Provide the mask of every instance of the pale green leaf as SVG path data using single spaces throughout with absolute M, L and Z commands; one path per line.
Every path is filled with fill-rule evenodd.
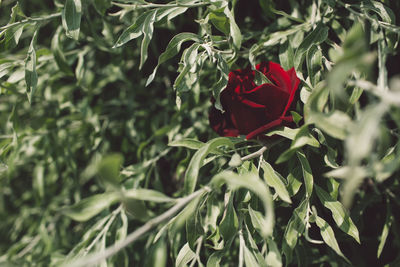
M 57 28 L 57 30 L 54 35 L 51 42 L 51 50 L 52 50 L 55 61 L 59 69 L 66 74 L 70 76 L 74 75 L 73 74 L 71 68 L 67 62 L 60 43 L 60 35 L 62 30 L 61 26 Z
M 282 267 L 283 265 L 282 263 L 281 252 L 280 252 L 276 243 L 270 236 L 268 239 L 267 237 L 268 250 L 267 257 L 266 255 L 266 260 L 268 267 Z
M 203 166 L 204 162 L 203 162 L 205 158 L 208 154 L 219 146 L 227 146 L 233 148 L 233 144 L 228 138 L 224 137 L 220 137 L 209 141 L 194 154 L 190 162 L 185 175 L 184 187 L 187 194 L 193 193 L 197 183 L 198 174 L 201 167 Z
M 141 45 L 141 55 L 140 60 L 139 69 L 141 69 L 147 58 L 147 52 L 150 41 L 152 39 L 154 28 L 154 23 L 156 18 L 157 10 L 154 10 L 148 14 L 143 23 L 141 30 L 143 34 L 143 37 Z
M 229 9 L 227 5 L 224 10 L 225 15 L 226 15 L 229 20 L 230 35 L 231 35 L 233 42 L 234 45 L 236 49 L 240 49 L 242 41 L 242 35 L 240 31 L 240 29 L 236 23 L 234 17 L 232 13 Z
M 314 45 L 317 45 L 325 41 L 328 36 L 328 32 L 329 28 L 325 26 L 322 23 L 317 25 L 317 26 L 310 34 L 306 36 L 300 45 L 297 49 L 294 58 L 294 65 L 297 71 L 299 69 L 301 64 L 303 61 L 305 53 Z
M 196 255 L 190 248 L 188 243 L 186 243 L 181 249 L 178 254 L 175 262 L 175 266 L 178 267 L 187 267 L 187 264 L 194 259 L 195 259 Z
M 117 48 L 134 39 L 140 37 L 143 33 L 142 28 L 143 30 L 143 25 L 145 21 L 148 16 L 153 16 L 154 11 L 151 10 L 146 12 L 139 16 L 133 24 L 126 29 L 124 30 L 115 43 L 113 47 L 113 48 Z
M 385 221 L 380 238 L 380 241 L 378 247 L 377 254 L 377 258 L 379 258 L 380 257 L 388 237 L 391 226 L 394 220 L 394 217 L 391 212 L 389 202 L 387 202 L 387 207 L 386 212 L 387 212 Z
M 263 177 L 264 179 L 268 185 L 275 189 L 275 191 L 282 200 L 286 202 L 291 204 L 292 202 L 290 198 L 289 194 L 284 183 L 283 182 L 276 173 L 275 171 L 269 163 L 263 160 L 261 163 L 261 168 L 262 168 L 264 172 Z
M 223 171 L 213 177 L 211 182 L 214 186 L 219 187 L 223 184 L 227 184 L 231 189 L 236 189 L 240 187 L 247 188 L 258 196 L 264 205 L 265 215 L 262 222 L 262 237 L 268 237 L 272 232 L 274 223 L 274 219 L 273 202 L 269 190 L 267 186 L 263 181 L 259 179 L 258 174 L 248 172 L 240 175 L 230 171 Z
M 82 9 L 81 0 L 66 0 L 65 5 L 62 11 L 62 22 L 63 26 L 66 31 L 66 35 L 71 38 L 78 40 L 79 36 L 80 28 L 82 13 Z
M 36 55 L 35 46 L 37 37 L 38 29 L 38 27 L 35 31 L 33 36 L 28 50 L 27 57 L 25 60 L 25 77 L 26 87 L 27 85 L 26 94 L 27 92 L 29 102 L 31 102 L 34 94 L 36 90 L 38 81 L 38 77 L 36 69 L 36 60 L 37 62 Z
M 300 204 L 294 211 L 286 227 L 284 235 L 284 239 L 282 248 L 286 258 L 286 263 L 289 264 L 292 260 L 293 249 L 294 249 L 300 236 L 302 235 L 305 229 L 305 220 L 307 209 L 308 202 L 308 198 L 305 198 Z
M 306 187 L 306 196 L 307 198 L 311 197 L 311 195 L 313 191 L 313 185 L 314 185 L 312 172 L 308 161 L 303 152 L 297 151 L 296 153 L 299 160 L 301 164 L 302 168 L 303 175 L 305 187 Z
M 98 214 L 105 209 L 116 202 L 120 199 L 120 193 L 116 192 L 108 192 L 101 194 L 96 194 L 84 199 L 73 205 L 63 209 L 63 213 L 67 216 L 77 221 L 82 221 L 80 222 L 86 221 L 90 219 L 94 216 Z
M 331 211 L 334 220 L 339 228 L 344 232 L 351 236 L 359 243 L 360 243 L 359 233 L 357 228 L 341 203 L 332 198 L 328 193 L 318 186 L 315 186 L 317 195 L 323 205 Z
M 123 192 L 123 194 L 124 198 L 141 200 L 145 201 L 149 201 L 158 203 L 169 202 L 175 201 L 176 200 L 170 197 L 169 197 L 162 193 L 158 191 L 152 190 L 150 189 L 139 188 L 135 189 L 130 189 Z
M 150 84 L 153 80 L 157 71 L 158 67 L 163 63 L 169 59 L 177 55 L 180 50 L 182 43 L 186 42 L 187 41 L 191 41 L 200 42 L 200 39 L 197 34 L 184 32 L 178 34 L 172 38 L 167 47 L 165 51 L 159 56 L 157 65 L 152 73 L 148 78 L 146 84 L 146 86 Z
M 339 255 L 345 259 L 349 264 L 350 262 L 344 255 L 340 249 L 334 234 L 334 232 L 332 228 L 325 220 L 318 216 L 316 218 L 316 223 L 320 230 L 321 235 L 325 243 L 330 247 Z

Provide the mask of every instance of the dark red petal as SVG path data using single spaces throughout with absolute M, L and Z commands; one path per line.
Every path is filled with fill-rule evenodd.
M 246 139 L 251 139 L 275 127 L 283 125 L 287 122 L 289 122 L 293 120 L 294 119 L 290 116 L 286 116 L 288 117 L 281 117 L 262 126 L 247 134 Z
M 259 104 L 250 100 L 239 96 L 238 98 L 240 102 L 250 107 L 257 108 L 266 108 L 266 106 L 261 104 Z
M 238 96 L 233 96 L 230 101 L 226 101 L 226 99 L 222 100 L 222 102 L 227 114 L 229 115 L 233 125 L 239 132 L 239 134 L 246 134 L 257 128 L 265 123 L 266 119 L 265 112 L 265 108 L 257 108 L 251 107 L 245 104 L 239 100 Z
M 276 86 L 272 84 L 263 84 L 244 94 L 243 93 L 243 97 L 253 102 L 261 104 L 265 106 L 265 111 L 268 116 L 274 119 L 280 116 L 282 113 L 289 98 L 289 93 Z
M 290 76 L 291 81 L 291 85 L 292 85 L 290 93 L 289 99 L 285 108 L 282 114 L 283 117 L 287 112 L 292 104 L 296 92 L 300 83 L 300 79 L 297 76 L 294 68 L 291 68 L 291 69 L 287 71 L 289 78 Z
M 270 61 L 268 62 L 263 62 L 257 65 L 256 69 L 263 73 L 267 78 L 277 86 L 282 88 L 289 93 L 290 93 L 292 86 L 288 73 L 278 64 Z
M 218 110 L 213 106 L 210 108 L 209 117 L 209 122 L 212 129 L 221 136 L 233 136 L 235 137 L 239 135 L 238 131 L 233 125 L 226 113 L 226 111 L 223 115 L 222 112 Z
M 300 83 L 300 79 L 298 78 L 296 73 L 294 67 L 290 69 L 287 72 L 288 75 L 291 81 L 291 90 L 297 90 L 298 86 Z
M 238 93 L 245 91 L 250 90 L 256 86 L 254 82 L 254 71 L 249 67 L 248 67 L 244 69 L 240 69 L 236 70 L 229 73 L 228 86 L 233 86 L 237 92 Z

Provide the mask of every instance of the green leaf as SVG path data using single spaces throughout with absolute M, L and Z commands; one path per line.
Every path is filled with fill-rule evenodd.
M 279 58 L 282 68 L 284 68 L 286 71 L 294 66 L 294 59 L 293 61 L 294 56 L 294 52 L 292 47 L 289 41 L 288 40 L 279 46 Z
M 205 143 L 200 141 L 196 139 L 184 138 L 186 139 L 177 140 L 173 141 L 168 144 L 168 146 L 179 147 L 183 147 L 191 149 L 196 150 L 200 149 Z
M 297 128 L 293 129 L 288 127 L 279 127 L 281 128 L 277 128 L 271 131 L 266 134 L 268 136 L 278 135 L 286 138 L 292 140 L 294 140 L 296 136 L 300 129 L 301 128 Z
M 378 247 L 377 254 L 377 258 L 379 258 L 380 257 L 386 242 L 391 226 L 394 220 L 394 216 L 393 216 L 391 211 L 389 202 L 387 202 L 386 217 L 385 221 L 380 238 L 380 241 Z
M 186 239 L 188 242 L 189 246 L 192 250 L 196 250 L 196 243 L 199 239 L 199 237 L 204 235 L 203 225 L 202 218 L 200 213 L 200 209 L 198 206 L 195 210 L 193 215 L 188 217 L 186 221 Z
M 305 219 L 307 211 L 308 199 L 306 197 L 294 211 L 287 225 L 285 230 L 283 243 L 282 248 L 286 258 L 286 264 L 291 263 L 293 250 L 295 247 L 299 238 L 303 233 L 305 229 Z
M 63 212 L 65 215 L 77 221 L 83 222 L 88 220 L 113 204 L 117 202 L 120 198 L 120 194 L 117 192 L 107 192 L 102 194 L 96 194 L 84 199 L 73 205 L 64 209 Z
M 320 49 L 316 45 L 312 45 L 308 51 L 307 49 L 306 56 L 306 61 L 308 76 L 310 79 L 311 85 L 315 86 L 319 81 L 321 76 L 319 73 L 322 67 L 322 53 Z
M 325 220 L 318 216 L 316 218 L 316 223 L 320 230 L 321 235 L 325 243 L 330 247 L 339 255 L 345 259 L 349 264 L 350 262 L 344 255 L 341 251 L 338 244 L 334 234 L 334 232 L 332 228 Z
M 263 177 L 267 184 L 275 189 L 275 191 L 282 200 L 290 204 L 292 203 L 291 199 L 284 183 L 283 182 L 276 173 L 275 171 L 269 163 L 263 160 L 261 163 L 261 168 L 262 168 L 264 172 Z
M 190 162 L 185 175 L 184 187 L 187 194 L 193 193 L 197 183 L 198 174 L 201 167 L 203 166 L 204 162 L 203 162 L 205 158 L 208 154 L 219 146 L 227 146 L 233 148 L 234 146 L 232 142 L 228 138 L 224 137 L 219 137 L 221 138 L 216 138 L 209 141 L 194 154 Z
M 4 39 L 0 42 L 5 49 L 5 50 L 9 50 L 13 48 L 18 44 L 24 28 L 26 24 L 18 24 L 14 26 L 9 28 L 2 31 L 0 31 L 0 39 L 4 34 Z M 22 12 L 18 1 L 16 4 L 11 8 L 11 12 L 10 19 L 7 25 L 5 26 L 12 24 L 16 22 L 18 16 L 22 16 L 23 17 L 25 16 Z
M 36 69 L 36 64 L 37 58 L 36 60 L 35 43 L 36 45 L 37 34 L 39 29 L 37 28 L 35 31 L 33 36 L 28 50 L 27 57 L 25 60 L 25 80 L 27 88 L 26 89 L 26 94 L 27 92 L 29 102 L 31 102 L 34 94 L 36 90 L 38 81 L 38 77 Z
M 265 215 L 262 221 L 260 222 L 262 231 L 261 235 L 265 238 L 272 234 L 274 223 L 274 217 L 273 202 L 269 190 L 267 186 L 263 181 L 259 179 L 258 174 L 250 172 L 239 175 L 230 171 L 224 171 L 212 177 L 211 184 L 218 188 L 223 184 L 227 184 L 232 190 L 234 190 L 240 187 L 246 188 L 248 189 L 257 195 L 264 205 Z
M 141 200 L 143 201 L 147 201 L 159 203 L 170 202 L 175 201 L 176 200 L 170 197 L 169 197 L 162 193 L 158 191 L 147 189 L 142 188 L 139 188 L 135 189 L 131 189 L 124 191 L 123 190 L 123 194 L 124 198 Z
M 345 113 L 338 110 L 336 110 L 328 114 L 324 114 L 315 112 L 312 112 L 308 118 L 307 123 L 313 123 L 319 128 L 331 136 L 338 139 L 343 140 L 347 137 L 349 128 L 352 122 L 349 116 Z
M 242 36 L 239 28 L 235 21 L 234 17 L 231 11 L 229 10 L 228 5 L 227 5 L 224 10 L 225 15 L 226 15 L 229 20 L 230 35 L 231 35 L 233 42 L 234 46 L 236 49 L 240 49 L 242 41 Z
M 342 231 L 351 236 L 359 243 L 360 243 L 359 233 L 357 228 L 348 214 L 342 204 L 334 199 L 325 191 L 321 188 L 319 186 L 315 185 L 317 195 L 323 205 L 331 211 L 333 218 L 337 225 Z
M 133 198 L 125 198 L 123 197 L 123 193 L 119 192 L 118 192 L 122 200 L 123 206 L 125 210 L 130 217 L 140 221 L 145 222 L 149 220 L 150 218 L 154 216 L 150 209 L 148 209 L 144 202 L 140 200 Z
M 220 263 L 223 257 L 223 254 L 219 251 L 212 253 L 209 257 L 207 261 L 206 267 L 220 267 Z
M 185 33 L 180 33 L 173 37 L 169 43 L 166 49 L 160 56 L 158 59 L 158 63 L 153 72 L 148 78 L 146 84 L 147 87 L 153 80 L 157 71 L 158 67 L 169 59 L 177 55 L 180 50 L 182 43 L 187 42 L 185 41 L 190 41 L 201 42 L 200 38 L 196 34 L 192 33 L 188 33 L 184 32 Z
M 249 249 L 244 243 L 243 250 L 244 248 L 244 260 L 246 267 L 259 266 L 260 266 L 257 260 L 256 261 L 256 257 Z
M 211 22 L 218 30 L 227 35 L 229 35 L 230 29 L 230 25 L 229 20 L 226 16 L 222 8 L 217 10 L 213 10 L 209 13 L 208 17 Z
M 102 181 L 109 185 L 119 188 L 120 184 L 119 176 L 123 161 L 123 156 L 120 154 L 112 154 L 105 156 L 99 163 L 97 171 Z
M 228 83 L 229 68 L 227 63 L 225 59 L 219 54 L 215 56 L 217 60 L 217 66 L 219 78 L 217 82 L 213 87 L 213 95 L 215 99 L 215 104 L 214 104 L 216 108 L 222 111 L 222 106 L 220 102 L 220 94 L 225 87 L 226 89 L 227 81 Z
M 107 10 L 107 9 L 111 7 L 111 0 L 94 0 L 93 3 L 94 6 L 97 11 L 100 15 L 105 15 L 105 13 Z
M 196 258 L 196 254 L 191 250 L 188 243 L 186 243 L 180 250 L 176 259 L 175 264 L 176 267 L 187 267 L 187 264 L 191 261 Z
M 141 45 L 141 53 L 139 69 L 141 69 L 147 58 L 147 52 L 150 41 L 152 38 L 153 33 L 154 29 L 154 24 L 157 12 L 157 10 L 152 10 L 147 16 L 144 21 L 141 30 L 143 34 L 143 37 Z
M 163 238 L 155 242 L 148 248 L 146 246 L 146 257 L 144 257 L 144 264 L 141 266 L 158 267 L 163 267 L 167 266 L 168 258 L 169 257 L 168 250 L 168 243 L 166 242 L 166 238 Z M 126 266 L 129 266 L 129 260 Z
M 153 10 L 149 10 L 138 17 L 136 21 L 130 26 L 126 29 L 124 30 L 115 43 L 113 47 L 114 48 L 120 47 L 128 42 L 141 36 L 143 33 L 142 29 L 145 21 L 148 16 L 152 17 L 154 12 Z
M 257 86 L 268 83 L 271 84 L 273 84 L 264 74 L 256 69 L 254 69 L 254 74 L 255 74 L 254 78 L 254 82 Z
M 281 253 L 278 248 L 277 245 L 274 240 L 271 237 L 267 238 L 268 250 L 268 251 L 265 262 L 266 261 L 268 264 L 268 266 L 275 267 L 282 267 L 283 264 L 282 263 Z
M 173 85 L 174 90 L 178 91 L 179 92 L 186 91 L 191 89 L 192 81 L 188 86 L 184 81 L 184 80 L 190 72 L 195 72 L 197 56 L 198 56 L 198 50 L 201 44 L 195 43 L 185 50 L 182 56 L 182 68 L 180 71 L 180 73 L 176 79 Z
M 80 26 L 82 13 L 82 9 L 81 0 L 66 0 L 64 7 L 62 11 L 62 22 L 63 26 L 66 31 L 66 35 L 71 38 L 78 40 L 79 36 Z
M 174 7 L 172 8 L 168 7 L 166 8 L 160 8 L 157 13 L 156 20 L 157 21 L 159 21 L 166 17 L 168 21 L 169 21 L 183 13 L 187 11 L 189 9 L 186 7 Z
M 229 200 L 223 217 L 219 225 L 219 229 L 221 234 L 225 241 L 226 242 L 232 238 L 237 234 L 238 228 L 238 224 L 239 224 L 237 215 L 236 214 L 233 204 L 233 197 L 234 195 L 231 191 L 225 194 L 229 197 Z
M 303 152 L 297 151 L 296 153 L 299 160 L 301 164 L 302 168 L 303 175 L 305 187 L 306 187 L 306 197 L 309 198 L 310 198 L 313 190 L 313 185 L 314 185 L 312 172 L 308 161 Z
M 280 155 L 278 159 L 277 158 L 277 163 L 281 163 L 291 158 L 293 154 L 297 151 L 302 147 L 306 145 L 309 145 L 315 147 L 319 147 L 319 143 L 310 133 L 308 129 L 308 125 L 303 125 L 296 133 L 296 134 L 293 140 L 290 148 Z
M 238 153 L 234 153 L 231 158 L 228 164 L 231 167 L 237 167 L 241 165 L 243 161 L 242 161 L 241 157 Z
M 294 58 L 294 65 L 296 70 L 299 70 L 304 58 L 305 54 L 313 45 L 317 45 L 325 41 L 328 36 L 328 30 L 330 29 L 321 23 L 317 25 L 317 26 L 310 34 L 306 36 L 300 45 L 297 49 Z
M 62 29 L 62 27 L 58 27 L 52 39 L 51 44 L 51 49 L 56 63 L 59 69 L 63 72 L 69 76 L 73 75 L 71 68 L 67 62 L 61 47 L 60 42 L 60 36 Z
M 290 195 L 290 196 L 294 196 L 299 190 L 302 184 L 302 183 L 299 177 L 302 175 L 301 171 L 301 167 L 298 166 L 294 168 L 289 168 L 290 171 L 287 178 L 288 184 L 287 188 Z
M 264 217 L 261 212 L 253 210 L 249 204 L 248 206 L 248 210 L 252 224 L 253 226 L 260 235 L 262 235 L 263 231 Z
M 189 221 L 191 217 L 195 215 L 199 208 L 199 206 L 200 200 L 204 198 L 205 194 L 202 194 L 197 197 L 190 202 L 183 210 L 168 223 L 168 235 L 173 236 L 178 235 L 176 234 L 180 233 L 182 227 Z

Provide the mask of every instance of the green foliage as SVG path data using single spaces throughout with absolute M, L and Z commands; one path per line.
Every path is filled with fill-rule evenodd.
M 193 0 L 159 1 L 131 0 L 50 1 L 0 0 L 0 179 L 0 265 L 11 266 L 228 266 L 397 266 L 399 262 L 400 238 L 399 234 L 400 154 L 399 142 L 400 112 L 399 60 L 400 52 L 400 3 L 393 1 L 358 0 L 354 1 L 310 0 L 293 1 Z M 258 140 L 216 136 L 209 127 L 207 113 L 213 96 L 216 108 L 223 109 L 218 96 L 227 85 L 229 71 L 254 65 L 267 60 L 278 62 L 286 70 L 294 67 L 301 83 L 291 125 L 273 129 Z M 265 76 L 256 71 L 256 84 L 270 83 Z

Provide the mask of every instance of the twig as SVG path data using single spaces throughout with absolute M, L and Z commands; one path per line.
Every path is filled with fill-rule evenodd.
M 117 209 L 113 211 L 108 221 L 102 230 L 91 243 L 88 247 L 86 247 L 84 251 L 85 255 L 90 251 L 97 242 L 109 229 L 111 225 L 114 221 L 117 215 L 122 209 L 122 205 L 120 205 Z
M 200 7 L 205 6 L 210 4 L 208 3 L 201 3 L 185 4 L 181 3 L 173 4 L 153 4 L 155 3 L 139 5 L 137 4 L 125 4 L 114 1 L 113 0 L 112 4 L 123 8 L 132 8 L 132 7 L 136 9 L 147 8 L 162 8 L 171 7 L 169 8 L 178 7 L 185 7 L 189 8 L 194 7 Z
M 0 31 L 17 26 L 21 24 L 24 24 L 34 22 L 39 22 L 49 20 L 58 17 L 62 16 L 61 15 L 61 13 L 54 13 L 56 14 L 53 14 L 43 17 L 32 18 L 28 18 L 24 20 L 9 24 L 8 24 L 4 26 L 0 27 Z
M 203 193 L 212 190 L 208 187 L 204 187 L 185 197 L 177 200 L 177 204 L 162 214 L 150 220 L 142 226 L 127 236 L 126 239 L 109 247 L 102 251 L 97 252 L 89 255 L 83 258 L 70 262 L 66 262 L 61 266 L 73 266 L 75 267 L 92 266 L 116 254 L 121 250 L 137 240 L 152 229 L 173 216 L 189 203 L 191 201 Z
M 383 28 L 384 28 L 387 30 L 398 33 L 400 32 L 400 27 L 398 27 L 395 25 L 382 21 L 375 19 L 371 16 L 367 16 L 367 15 L 356 11 L 356 10 L 353 9 L 351 4 L 344 3 L 341 1 L 337 1 L 337 3 L 344 7 L 348 10 L 355 15 L 368 20 L 376 23 Z
M 245 156 L 240 159 L 243 161 L 244 161 L 255 158 L 259 157 L 266 151 L 267 147 L 268 146 L 263 146 L 262 148 L 257 151 L 248 155 Z

